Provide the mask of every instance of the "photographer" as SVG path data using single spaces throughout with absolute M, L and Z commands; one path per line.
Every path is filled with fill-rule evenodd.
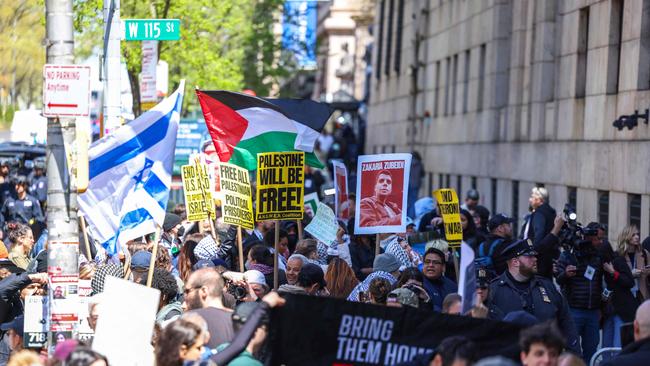
M 603 278 L 604 272 L 613 272 L 612 264 L 605 261 L 601 253 L 603 244 L 598 234 L 599 224 L 592 222 L 582 230 L 583 239 L 576 241 L 562 253 L 557 263 L 556 280 L 561 287 L 566 298 L 579 335 L 581 339 L 581 343 L 583 359 L 588 362 L 596 351 L 599 341 L 599 328 L 601 301 L 603 290 Z

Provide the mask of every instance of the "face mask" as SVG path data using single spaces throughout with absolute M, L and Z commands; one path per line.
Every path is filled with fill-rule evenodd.
M 184 236 L 185 230 L 185 228 L 186 227 L 182 226 L 178 229 L 177 236 L 178 238 L 182 238 Z

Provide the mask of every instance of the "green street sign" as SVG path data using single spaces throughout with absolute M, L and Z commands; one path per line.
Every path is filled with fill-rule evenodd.
M 152 40 L 161 41 L 180 40 L 180 19 L 124 19 L 124 34 L 123 39 L 127 41 L 133 41 Z

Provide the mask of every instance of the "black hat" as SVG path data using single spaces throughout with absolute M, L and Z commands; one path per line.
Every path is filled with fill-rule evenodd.
M 480 197 L 479 192 L 475 189 L 471 189 L 467 191 L 466 198 L 469 199 L 473 200 L 478 201 Z
M 310 263 L 305 263 L 301 269 L 298 276 L 298 283 L 307 285 L 311 285 L 315 283 L 319 284 L 321 288 L 328 286 L 324 278 L 324 274 L 322 268 L 316 264 Z
M 536 252 L 530 239 L 523 239 L 512 242 L 504 248 L 501 254 L 507 259 L 511 259 L 520 256 L 535 256 L 539 253 Z
M 503 224 L 509 223 L 513 223 L 517 220 L 502 213 L 501 213 L 493 215 L 489 220 L 488 223 L 488 229 L 491 231 Z
M 178 215 L 171 213 L 166 213 L 163 224 L 163 231 L 167 232 L 168 231 L 172 229 L 176 226 L 181 223 L 181 219 Z

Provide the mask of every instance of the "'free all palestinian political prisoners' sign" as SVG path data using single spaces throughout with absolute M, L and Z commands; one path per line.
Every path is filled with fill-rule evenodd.
M 256 206 L 256 220 L 269 220 L 302 219 L 304 209 L 303 205 L 304 183 L 304 166 L 305 156 L 304 152 L 273 152 L 257 154 L 257 183 Z
M 228 224 L 237 225 L 247 229 L 252 230 L 254 225 L 252 205 L 251 189 L 248 170 L 231 164 L 224 163 L 220 163 L 218 168 L 220 180 L 221 193 L 223 197 L 222 206 L 223 221 Z

